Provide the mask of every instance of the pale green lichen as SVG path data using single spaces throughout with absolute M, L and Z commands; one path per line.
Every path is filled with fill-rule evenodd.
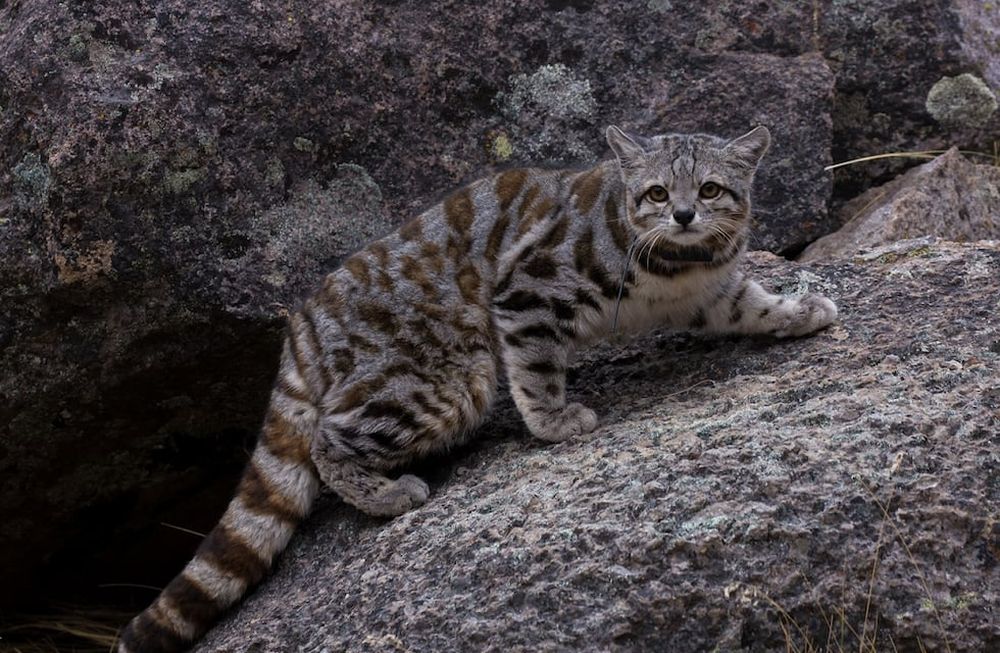
M 198 142 L 205 154 L 209 156 L 215 156 L 218 152 L 218 140 L 217 135 L 214 131 L 202 130 L 198 130 L 197 135 Z
M 496 161 L 501 162 L 507 161 L 512 155 L 514 150 L 512 143 L 506 133 L 501 132 L 494 137 L 490 146 L 490 152 L 492 156 Z
M 88 47 L 89 35 L 81 33 L 76 33 L 71 36 L 67 47 L 67 54 L 71 60 L 79 62 L 85 60 L 88 55 Z
M 52 183 L 50 170 L 39 154 L 29 151 L 13 169 L 14 189 L 13 195 L 16 203 L 19 207 L 27 209 L 35 209 L 43 207 L 47 202 Z
M 268 185 L 272 187 L 281 187 L 284 185 L 286 172 L 281 160 L 276 157 L 272 157 L 266 164 L 265 173 L 265 180 Z
M 301 152 L 311 153 L 316 151 L 317 147 L 313 141 L 305 137 L 299 136 L 294 139 L 293 143 L 293 147 L 297 150 Z
M 946 126 L 968 127 L 973 128 L 981 126 L 994 114 L 998 107 L 997 98 L 984 81 L 972 74 L 965 73 L 954 77 L 942 77 L 930 90 L 926 99 L 926 109 L 936 120 Z
M 516 115 L 529 108 L 562 117 L 590 118 L 596 110 L 596 103 L 593 97 L 589 80 L 575 78 L 567 66 L 562 64 L 542 65 L 535 73 L 530 75 L 522 74 L 515 75 L 510 78 L 512 91 L 502 99 L 509 113 Z
M 660 13 L 666 13 L 673 9 L 673 6 L 671 0 L 647 0 L 647 8 L 652 11 Z
M 204 168 L 187 168 L 189 169 L 177 170 L 168 172 L 164 179 L 163 187 L 166 192 L 173 195 L 182 195 L 188 193 L 194 186 L 199 181 L 205 176 L 205 172 Z
M 504 116 L 511 122 L 509 140 L 518 142 L 518 152 L 526 157 L 536 159 L 591 159 L 595 154 L 577 132 L 581 125 L 594 124 L 597 107 L 590 81 L 576 76 L 563 64 L 542 65 L 532 74 L 518 74 L 510 77 L 510 92 L 497 94 L 496 104 Z
M 158 63 L 154 68 L 152 72 L 152 83 L 148 86 L 152 90 L 160 90 L 165 83 L 172 81 L 178 77 L 180 73 L 176 70 L 172 69 L 165 63 Z
M 893 263 L 897 261 L 909 258 L 916 258 L 929 256 L 933 251 L 931 247 L 927 246 L 923 246 L 915 249 L 902 252 L 897 252 L 893 251 L 882 253 L 873 260 L 879 264 L 885 265 Z
M 978 600 L 978 595 L 973 592 L 965 592 L 957 597 L 947 596 L 935 602 L 929 598 L 922 599 L 921 604 L 921 611 L 953 610 L 962 611 L 969 609 L 970 606 Z
M 393 227 L 384 213 L 382 191 L 363 167 L 352 164 L 340 164 L 334 177 L 324 186 L 312 179 L 298 184 L 291 191 L 289 201 L 274 207 L 254 218 L 251 223 L 254 231 L 266 233 L 267 259 L 285 262 L 268 279 L 277 285 L 305 274 L 316 274 L 309 266 L 311 262 L 334 260 L 383 235 Z

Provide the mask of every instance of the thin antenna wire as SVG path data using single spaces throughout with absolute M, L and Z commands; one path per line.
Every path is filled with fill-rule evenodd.
M 638 236 L 634 236 L 630 245 L 623 257 L 623 268 L 616 300 L 612 329 L 612 334 L 617 336 L 617 329 L 619 314 L 619 310 L 624 290 L 626 280 L 629 270 L 635 248 L 638 241 Z

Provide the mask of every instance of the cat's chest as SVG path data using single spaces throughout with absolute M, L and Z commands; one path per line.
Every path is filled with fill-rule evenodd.
M 619 322 L 624 329 L 631 331 L 640 331 L 659 326 L 683 326 L 689 323 L 693 315 L 719 291 L 729 274 L 729 270 L 714 270 L 694 271 L 669 278 L 663 278 L 646 275 L 640 276 L 619 308 Z

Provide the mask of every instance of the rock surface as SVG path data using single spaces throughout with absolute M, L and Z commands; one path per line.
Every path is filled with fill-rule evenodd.
M 508 406 L 481 429 L 484 441 L 449 462 L 425 467 L 433 492 L 426 506 L 392 521 L 369 519 L 329 499 L 306 523 L 281 561 L 277 573 L 195 650 L 203 653 L 247 651 L 762 651 L 789 650 L 856 650 L 862 631 L 875 650 L 986 651 L 1000 648 L 1000 328 L 995 318 L 1000 308 L 1000 243 L 962 245 L 924 240 L 901 243 L 848 262 L 803 267 L 754 253 L 751 266 L 775 288 L 788 292 L 820 291 L 838 300 L 842 317 L 837 325 L 813 337 L 783 342 L 661 334 L 589 351 L 575 369 L 574 397 L 599 409 L 604 426 L 580 440 L 547 447 L 529 438 Z
M 819 170 L 831 160 L 890 149 L 979 142 L 996 131 L 996 114 L 978 129 L 940 125 L 924 110 L 925 96 L 940 78 L 971 72 L 995 89 L 997 15 L 968 0 L 791 3 L 685 3 L 656 0 L 628 5 L 577 0 L 533 0 L 437 3 L 156 1 L 67 3 L 54 0 L 0 0 L 0 370 L 0 515 L 1 603 L 20 600 L 52 578 L 87 583 L 163 581 L 188 550 L 182 535 L 164 535 L 161 520 L 204 529 L 215 515 L 257 426 L 276 358 L 283 313 L 309 285 L 356 245 L 406 218 L 458 183 L 500 165 L 588 160 L 603 152 L 602 126 L 611 121 L 642 128 L 684 125 L 735 135 L 754 122 L 768 122 L 776 139 L 757 188 L 761 246 L 791 251 L 838 224 L 826 208 L 831 182 Z M 848 195 L 892 168 L 876 164 L 837 174 Z
M 882 186 L 871 189 L 842 207 L 841 214 L 845 224 L 837 231 L 818 240 L 805 249 L 799 257 L 799 261 L 814 261 L 836 256 L 850 256 L 860 251 L 872 249 L 902 240 L 926 236 L 934 236 L 953 241 L 962 242 L 1000 238 L 1000 166 L 971 163 L 954 148 L 930 162 L 910 170 L 900 177 Z

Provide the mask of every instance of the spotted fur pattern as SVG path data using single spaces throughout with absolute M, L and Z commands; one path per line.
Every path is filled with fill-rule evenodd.
M 770 140 L 766 129 L 758 128 L 732 142 L 705 135 L 629 136 L 612 126 L 606 135 L 616 157 L 584 171 L 516 169 L 471 184 L 344 262 L 290 319 L 277 378 L 258 445 L 230 506 L 187 566 L 124 631 L 119 651 L 138 653 L 176 651 L 187 647 L 264 575 L 314 501 L 321 483 L 367 514 L 393 517 L 419 506 L 428 499 L 428 485 L 413 475 L 392 476 L 392 471 L 414 459 L 458 444 L 480 423 L 496 397 L 499 373 L 506 371 L 514 402 L 532 434 L 554 443 L 595 429 L 598 419 L 592 409 L 566 400 L 566 370 L 575 348 L 605 336 L 614 328 L 632 333 L 658 325 L 715 332 L 798 336 L 833 322 L 837 309 L 828 299 L 814 295 L 794 298 L 771 295 L 737 269 L 748 236 L 749 194 L 754 171 Z

